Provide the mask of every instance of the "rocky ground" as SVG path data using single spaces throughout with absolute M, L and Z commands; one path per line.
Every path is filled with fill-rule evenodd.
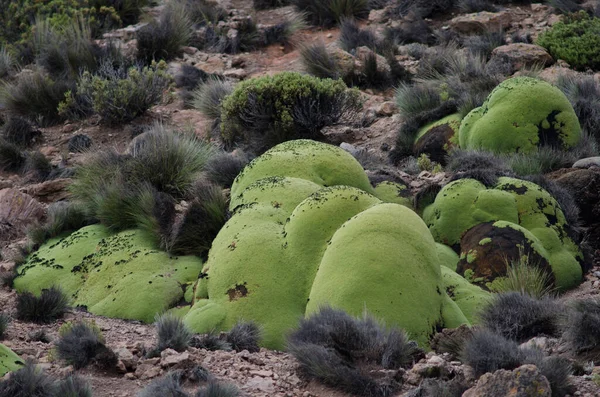
M 93 319 L 102 331 L 108 345 L 120 357 L 117 367 L 109 371 L 101 371 L 92 367 L 77 372 L 91 383 L 95 397 L 133 396 L 153 379 L 173 369 L 186 369 L 198 363 L 220 379 L 232 382 L 250 396 L 341 396 L 345 395 L 306 379 L 298 370 L 298 363 L 287 353 L 262 349 L 259 353 L 212 352 L 191 348 L 186 352 L 164 351 L 160 357 L 145 360 L 142 354 L 153 346 L 156 337 L 153 325 L 99 317 L 82 311 L 72 310 L 63 320 L 44 326 L 12 320 L 2 342 L 24 358 L 32 358 L 53 374 L 62 376 L 74 370 L 51 358 L 51 351 L 60 326 L 65 322 L 77 319 Z M 159 120 L 206 136 L 209 123 L 198 111 L 183 109 L 181 100 L 171 95 L 171 100 L 153 108 L 150 113 L 129 126 L 110 129 L 101 125 L 94 118 L 44 129 L 36 147 L 56 164 L 77 165 L 82 159 L 82 155 L 68 152 L 68 141 L 73 135 L 84 134 L 91 138 L 95 149 L 109 148 L 124 149 L 139 127 Z M 32 223 L 43 219 L 48 204 L 68 197 L 68 179 L 59 179 L 33 184 L 28 177 L 0 172 L 0 221 L 12 224 L 11 229 L 3 231 L 1 270 L 11 270 L 19 254 L 19 247 L 26 244 L 24 232 Z M 183 61 L 209 72 L 218 72 L 235 79 L 241 79 L 288 70 L 302 71 L 298 48 L 275 45 L 255 52 L 236 55 L 208 54 L 186 47 L 184 58 L 170 64 L 170 69 L 175 71 Z M 398 127 L 402 121 L 393 104 L 393 89 L 381 92 L 366 90 L 365 117 L 372 119 L 369 127 L 337 126 L 327 132 L 335 140 L 351 144 L 354 149 L 364 149 L 375 155 L 385 156 L 393 142 Z M 508 32 L 529 32 L 534 36 L 560 19 L 545 5 L 534 4 L 519 7 L 513 6 L 497 13 L 481 13 L 477 15 L 448 15 L 428 23 L 437 28 L 451 28 L 464 32 L 487 27 L 502 27 Z M 404 382 L 403 395 L 408 396 L 435 367 L 444 378 L 465 377 L 473 382 L 471 370 L 446 354 L 430 353 L 411 369 L 397 374 Z M 280 22 L 292 11 L 291 7 L 255 12 L 249 0 L 224 0 L 220 2 L 233 16 L 254 14 L 259 24 L 274 24 Z M 543 61 L 549 64 L 554 62 L 545 51 L 510 44 L 495 51 L 510 57 L 516 64 Z M 566 300 L 600 295 L 600 267 L 594 267 L 580 287 L 562 297 Z M 571 377 L 577 388 L 576 396 L 600 396 L 600 385 L 592 381 L 595 375 L 600 376 L 600 367 L 596 367 L 589 374 Z M 312 28 L 295 34 L 294 41 L 306 44 L 319 41 L 334 43 L 339 33 L 337 29 L 327 30 Z M 442 173 L 434 175 L 424 172 L 416 176 L 400 174 L 415 191 L 429 184 L 443 181 L 447 177 Z M 16 293 L 4 287 L 0 291 L 0 311 L 15 314 Z M 365 24 L 380 31 L 388 22 L 379 11 L 373 11 Z M 537 342 L 550 351 L 568 354 L 558 340 L 538 338 Z M 542 72 L 550 81 L 560 73 L 570 71 L 560 61 Z M 113 32 L 112 37 L 123 40 L 132 49 L 130 39 L 135 26 Z M 416 67 L 416 61 L 405 55 L 401 62 L 409 69 Z M 33 332 L 45 331 L 49 341 L 36 341 Z M 469 396 L 485 396 L 485 390 L 473 390 Z M 197 386 L 189 383 L 189 391 Z

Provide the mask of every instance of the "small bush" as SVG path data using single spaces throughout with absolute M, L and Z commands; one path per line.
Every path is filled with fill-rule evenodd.
M 600 359 L 600 300 L 595 298 L 580 300 L 576 301 L 568 314 L 568 318 L 566 324 L 564 338 L 567 342 L 574 353 L 585 358 L 595 360 Z
M 35 151 L 33 152 L 27 153 L 25 163 L 22 172 L 30 177 L 34 180 L 39 181 L 43 181 L 47 179 L 52 171 L 53 167 L 48 158 L 39 151 Z
M 561 75 L 557 81 L 557 85 L 567 97 L 572 105 L 582 127 L 582 129 L 593 135 L 596 142 L 600 143 L 600 86 L 592 76 L 585 76 Z
M 7 380 L 0 381 L 0 396 L 23 397 L 58 397 L 55 393 L 53 378 L 44 372 L 41 368 L 37 366 L 31 361 L 27 361 L 24 367 L 10 374 Z
M 6 140 L 0 138 L 0 169 L 6 171 L 12 172 L 16 172 L 20 171 L 25 164 L 27 158 L 26 156 L 17 145 Z
M 187 13 L 191 21 L 195 24 L 201 26 L 208 24 L 216 24 L 220 21 L 226 19 L 227 15 L 227 11 L 223 8 L 219 6 L 217 2 L 210 0 L 187 0 L 185 7 Z
M 274 145 L 288 140 L 304 138 L 311 139 L 324 139 L 320 131 L 323 127 L 337 123 L 341 118 L 349 116 L 362 107 L 358 90 L 348 89 L 342 81 L 324 80 L 291 72 L 284 72 L 273 76 L 268 76 L 247 80 L 238 84 L 233 92 L 223 100 L 221 118 L 221 135 L 224 142 L 229 145 L 242 141 L 259 153 Z
M 160 315 L 156 317 L 155 322 L 157 329 L 157 337 L 158 339 L 157 350 L 162 351 L 168 348 L 181 352 L 186 350 L 192 335 L 191 331 L 183 323 L 182 319 L 171 314 L 167 313 L 166 314 Z
M 369 7 L 368 0 L 290 0 L 299 12 L 305 13 L 308 20 L 311 24 L 319 26 L 330 27 L 338 23 L 344 18 L 367 19 L 369 12 Z
M 42 133 L 33 127 L 30 122 L 20 117 L 10 117 L 6 123 L 2 128 L 2 134 L 5 140 L 21 147 L 29 146 L 35 138 L 37 138 Z
M 507 268 L 506 277 L 496 278 L 490 287 L 494 292 L 519 292 L 520 294 L 527 295 L 533 298 L 540 299 L 552 293 L 553 289 L 552 285 L 553 281 L 551 275 L 545 270 L 534 264 L 530 263 L 529 255 L 525 254 L 520 256 L 517 260 L 507 263 Z
M 547 4 L 553 7 L 561 13 L 566 14 L 576 13 L 583 10 L 583 1 L 579 0 L 545 0 Z
M 71 84 L 61 80 L 54 81 L 39 70 L 21 74 L 15 83 L 5 84 L 0 95 L 0 104 L 4 106 L 10 113 L 23 117 L 44 127 L 53 125 L 63 120 L 57 109 L 59 104 L 64 98 L 66 92 L 72 88 Z
M 429 84 L 409 84 L 403 83 L 396 89 L 395 100 L 401 114 L 406 118 L 410 118 L 435 109 L 442 105 L 442 97 L 437 87 Z
M 51 342 L 51 340 L 44 329 L 39 329 L 39 330 L 32 332 L 28 334 L 28 339 L 31 341 L 35 341 L 47 344 Z
M 535 365 L 543 376 L 547 378 L 551 387 L 552 397 L 563 397 L 572 393 L 574 389 L 569 377 L 572 375 L 572 367 L 569 360 L 564 357 L 556 356 L 546 356 L 539 348 L 527 348 L 522 349 L 523 359 L 523 364 L 531 364 Z
M 223 383 L 219 382 L 211 381 L 206 387 L 199 389 L 195 395 L 195 397 L 237 397 L 241 395 L 239 389 L 234 385 L 230 383 Z
M 181 383 L 181 373 L 178 371 L 168 373 L 164 376 L 153 381 L 140 392 L 137 396 L 140 397 L 187 397 L 188 395 L 183 389 Z
M 117 363 L 116 355 L 106 347 L 100 330 L 94 323 L 81 322 L 64 324 L 59 331 L 60 337 L 56 344 L 56 351 L 59 358 L 65 361 L 76 369 L 81 369 L 93 362 L 104 368 L 109 368 Z
M 236 352 L 241 352 L 242 350 L 246 350 L 252 353 L 260 351 L 259 343 L 261 338 L 261 333 L 257 324 L 253 322 L 239 322 L 227 333 L 226 340 Z
M 340 46 L 344 51 L 351 52 L 360 46 L 365 46 L 375 51 L 381 47 L 381 43 L 374 33 L 370 30 L 361 30 L 355 19 L 343 19 L 340 24 L 340 34 L 339 38 Z
M 290 0 L 253 0 L 253 8 L 256 10 L 263 10 L 281 7 L 286 6 L 290 4 Z
M 431 29 L 421 17 L 417 15 L 412 15 L 412 20 L 408 23 L 393 27 L 386 27 L 384 31 L 384 42 L 391 43 L 396 46 L 412 43 L 418 43 L 430 45 L 435 44 L 436 39 Z
M 287 347 L 300 363 L 302 369 L 307 375 L 328 385 L 350 393 L 360 392 L 363 396 L 388 396 L 394 393 L 399 385 L 392 379 L 374 379 L 364 367 L 379 366 L 390 369 L 410 366 L 418 352 L 415 342 L 409 342 L 403 331 L 393 330 L 387 331 L 372 318 L 356 319 L 339 310 L 324 307 L 320 312 L 300 322 L 299 328 L 288 337 Z
M 588 68 L 595 70 L 600 70 L 600 19 L 595 17 L 591 17 L 582 10 L 579 13 L 568 16 L 562 21 L 554 25 L 548 30 L 540 34 L 537 40 L 537 44 L 547 49 L 550 54 L 556 59 L 561 59 L 565 61 L 572 67 L 577 70 L 584 70 Z
M 301 47 L 300 52 L 302 62 L 307 73 L 319 78 L 323 78 L 337 79 L 342 77 L 339 66 L 334 58 L 327 50 L 327 49 L 323 43 L 319 43 L 309 46 Z
M 7 327 L 10 322 L 10 318 L 7 314 L 0 312 L 0 341 L 4 338 Z
M 160 102 L 164 91 L 168 86 L 170 79 L 166 72 L 166 63 L 153 64 L 149 67 L 132 67 L 128 69 L 122 66 L 114 68 L 110 62 L 104 62 L 95 74 L 86 71 L 81 76 L 77 85 L 76 93 L 69 92 L 59 107 L 62 114 L 77 113 L 96 113 L 102 117 L 102 121 L 109 124 L 119 124 L 128 122 L 144 113 L 152 106 Z M 79 107 L 88 107 L 88 109 L 74 110 Z
M 555 301 L 550 298 L 535 299 L 527 295 L 516 292 L 510 292 L 496 295 L 494 299 L 479 315 L 481 320 L 481 324 L 490 330 L 509 339 L 519 342 L 523 342 L 533 337 L 541 335 L 556 336 L 559 329 L 559 315 L 561 310 L 559 305 Z
M 463 349 L 461 361 L 472 367 L 477 377 L 489 372 L 493 372 L 500 369 L 511 370 L 520 366 L 522 362 L 522 354 L 516 342 L 507 339 L 488 330 L 476 330 L 471 339 L 467 341 Z
M 39 297 L 27 292 L 18 295 L 17 300 L 17 312 L 16 316 L 18 320 L 40 323 L 48 323 L 62 317 L 69 307 L 67 298 L 60 289 L 53 287 L 52 288 L 43 290 Z
M 222 109 L 221 106 L 223 99 L 233 91 L 233 86 L 230 82 L 217 78 L 209 78 L 206 82 L 198 87 L 192 94 L 192 106 L 211 119 L 216 120 L 220 119 Z
M 87 382 L 81 378 L 76 375 L 71 375 L 57 382 L 56 386 L 55 397 L 92 397 L 92 390 Z
M 181 53 L 181 48 L 189 44 L 192 37 L 192 22 L 188 15 L 185 7 L 175 1 L 172 1 L 167 4 L 162 12 L 158 21 L 153 21 L 138 31 L 137 36 L 137 58 L 149 65 L 154 60 L 169 60 L 177 56 Z

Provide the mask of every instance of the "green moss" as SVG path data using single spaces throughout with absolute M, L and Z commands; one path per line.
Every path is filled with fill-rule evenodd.
M 575 69 L 583 71 L 589 68 L 595 70 L 600 70 L 600 19 L 598 18 L 589 16 L 585 11 L 580 11 L 579 13 L 566 16 L 563 21 L 556 23 L 548 30 L 540 34 L 537 40 L 537 44 L 547 49 L 550 54 L 556 59 L 562 59 Z
M 483 246 L 484 245 L 488 244 L 492 242 L 492 239 L 490 238 L 485 238 L 479 241 L 479 245 Z
M 459 113 L 455 113 L 447 116 L 437 121 L 432 122 L 425 125 L 419 129 L 417 133 L 415 139 L 415 143 L 423 136 L 433 128 L 439 126 L 443 125 L 447 125 L 451 127 L 457 134 L 461 123 L 462 117 Z
M 452 249 L 446 245 L 438 243 L 436 243 L 437 252 L 440 265 L 448 268 L 456 272 L 457 265 L 459 260 L 459 256 Z
M 550 262 L 556 281 L 556 287 L 563 290 L 576 286 L 581 280 L 581 267 L 579 263 L 583 260 L 582 254 L 575 242 L 568 236 L 566 219 L 559 205 L 551 195 L 539 186 L 531 182 L 502 176 L 494 188 L 487 188 L 478 181 L 471 179 L 463 179 L 449 183 L 438 194 L 433 204 L 425 208 L 423 218 L 429 227 L 436 241 L 454 247 L 460 244 L 461 236 L 475 225 L 487 222 L 496 222 L 493 226 L 511 227 L 522 231 L 536 250 Z M 480 245 L 488 244 L 490 240 L 484 237 L 480 240 Z M 470 263 L 475 259 L 466 254 L 463 259 Z
M 195 257 L 173 257 L 156 249 L 142 232 L 135 230 L 129 230 L 113 235 L 101 225 L 93 225 L 81 229 L 67 237 L 54 239 L 47 242 L 22 265 L 18 269 L 19 275 L 13 283 L 18 292 L 27 291 L 38 294 L 44 289 L 57 284 L 71 297 L 75 305 L 86 306 L 89 311 L 99 315 L 152 322 L 156 313 L 162 312 L 175 305 L 184 298 L 185 287 L 196 281 L 202 266 L 202 261 Z
M 477 314 L 485 307 L 492 295 L 492 294 L 469 282 L 466 276 L 465 279 L 449 268 L 442 266 L 441 269 L 443 286 L 446 293 L 456 304 L 467 319 L 473 324 L 477 324 Z
M 413 205 L 413 201 L 408 187 L 402 184 L 397 183 L 390 181 L 383 181 L 375 186 L 373 194 L 381 200 L 385 202 L 399 204 L 407 207 L 412 209 Z
M 492 91 L 482 106 L 472 110 L 462 121 L 459 132 L 459 143 L 461 148 L 471 150 L 482 149 L 497 153 L 527 153 L 535 151 L 538 146 L 548 145 L 563 149 L 567 149 L 576 145 L 581 137 L 581 127 L 572 106 L 564 94 L 557 88 L 544 81 L 527 77 L 516 77 L 504 81 Z
M 23 360 L 11 350 L 3 344 L 0 344 L 0 377 L 4 376 L 6 373 L 18 370 L 21 367 L 25 364 Z

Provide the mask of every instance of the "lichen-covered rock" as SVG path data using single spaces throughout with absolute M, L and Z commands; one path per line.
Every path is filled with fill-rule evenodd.
M 235 212 L 214 241 L 202 274 L 195 287 L 195 303 L 183 320 L 196 332 L 228 329 L 241 319 L 254 321 L 262 325 L 265 347 L 283 348 L 285 333 L 296 325 L 299 318 L 326 305 L 342 308 L 353 314 L 360 314 L 366 309 L 388 323 L 403 327 L 422 344 L 426 344 L 429 335 L 440 325 L 456 326 L 469 322 L 457 304 L 446 295 L 435 242 L 423 221 L 406 206 L 381 201 L 387 196 L 394 202 L 402 195 L 399 185 L 386 184 L 376 190 L 372 188 L 362 168 L 352 156 L 340 148 L 310 141 L 302 140 L 283 143 L 253 161 L 236 179 L 232 187 L 231 209 Z M 488 294 L 475 286 L 469 285 L 475 290 Z
M 140 230 L 129 230 L 114 234 L 101 225 L 91 225 L 83 228 L 66 237 L 61 237 L 50 240 L 28 258 L 27 262 L 17 268 L 18 274 L 14 281 L 15 289 L 20 292 L 27 291 L 38 294 L 44 289 L 54 286 L 60 287 L 72 300 L 72 304 L 84 306 L 91 312 L 98 315 L 152 322 L 156 313 L 164 311 L 175 305 L 184 298 L 185 289 L 193 284 L 202 268 L 202 261 L 196 257 L 174 257 L 157 250 Z
M 24 361 L 20 357 L 7 347 L 0 343 L 0 378 L 4 376 L 6 373 L 18 370 L 20 368 L 24 365 Z
M 459 144 L 462 149 L 482 149 L 497 153 L 526 153 L 534 151 L 538 146 L 550 146 L 566 150 L 576 145 L 581 137 L 581 128 L 577 117 L 569 101 L 559 89 L 544 81 L 528 77 L 516 77 L 504 81 L 492 91 L 482 106 L 472 110 L 462 121 L 459 132 Z
M 505 275 L 506 262 L 519 259 L 521 255 L 528 255 L 532 263 L 551 271 L 555 286 L 563 290 L 577 286 L 581 282 L 583 257 L 578 247 L 569 235 L 569 226 L 559 205 L 549 193 L 534 183 L 513 178 L 501 177 L 495 186 L 488 188 L 475 179 L 462 179 L 449 183 L 438 193 L 434 202 L 424 210 L 423 217 L 437 242 L 453 247 L 455 251 L 462 253 L 456 271 L 471 281 L 484 285 L 496 277 Z

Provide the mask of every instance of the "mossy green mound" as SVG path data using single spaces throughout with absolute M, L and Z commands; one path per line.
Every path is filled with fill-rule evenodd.
M 534 183 L 513 178 L 501 177 L 495 186 L 487 188 L 481 183 L 473 179 L 462 179 L 449 183 L 438 194 L 434 202 L 424 210 L 423 217 L 436 241 L 452 247 L 462 253 L 457 268 L 457 272 L 482 285 L 505 273 L 507 261 L 518 259 L 522 255 L 531 255 L 539 260 L 535 261 L 537 266 L 545 267 L 547 263 L 551 269 L 556 287 L 563 290 L 574 287 L 581 282 L 582 272 L 581 264 L 583 257 L 577 245 L 569 236 L 569 226 L 559 205 L 549 193 Z
M 540 146 L 550 146 L 566 150 L 576 145 L 581 137 L 581 128 L 577 117 L 569 101 L 559 89 L 544 81 L 528 77 L 516 77 L 504 81 L 492 91 L 482 106 L 472 110 L 462 121 L 459 132 L 459 144 L 462 149 L 482 149 L 497 153 L 530 153 Z
M 316 142 L 302 140 L 283 143 L 253 161 L 238 177 L 232 187 L 232 208 L 235 212 L 214 241 L 202 274 L 195 288 L 195 304 L 183 320 L 195 331 L 227 330 L 240 320 L 254 320 L 262 326 L 265 346 L 272 348 L 283 348 L 285 333 L 296 325 L 299 319 L 325 305 L 342 308 L 354 314 L 361 314 L 365 308 L 385 322 L 406 328 L 422 345 L 439 325 L 469 323 L 460 308 L 445 295 L 435 241 L 423 221 L 409 208 L 393 203 L 386 203 L 376 197 L 362 168 L 352 156 L 339 148 Z M 379 192 L 381 197 L 391 194 L 396 200 L 401 189 L 397 186 L 388 185 Z
M 186 289 L 194 283 L 202 268 L 202 261 L 195 257 L 175 257 L 157 250 L 140 230 L 129 230 L 114 234 L 101 225 L 91 225 L 83 228 L 66 237 L 52 239 L 28 258 L 27 262 L 18 268 L 18 274 L 13 283 L 18 292 L 28 291 L 38 295 L 42 289 L 58 286 L 71 298 L 74 305 L 85 306 L 92 313 L 104 316 L 138 320 L 148 322 L 153 321 L 155 314 L 166 310 L 183 300 Z
M 23 360 L 11 350 L 3 344 L 0 344 L 0 377 L 3 377 L 6 373 L 18 370 L 20 368 L 25 364 Z

